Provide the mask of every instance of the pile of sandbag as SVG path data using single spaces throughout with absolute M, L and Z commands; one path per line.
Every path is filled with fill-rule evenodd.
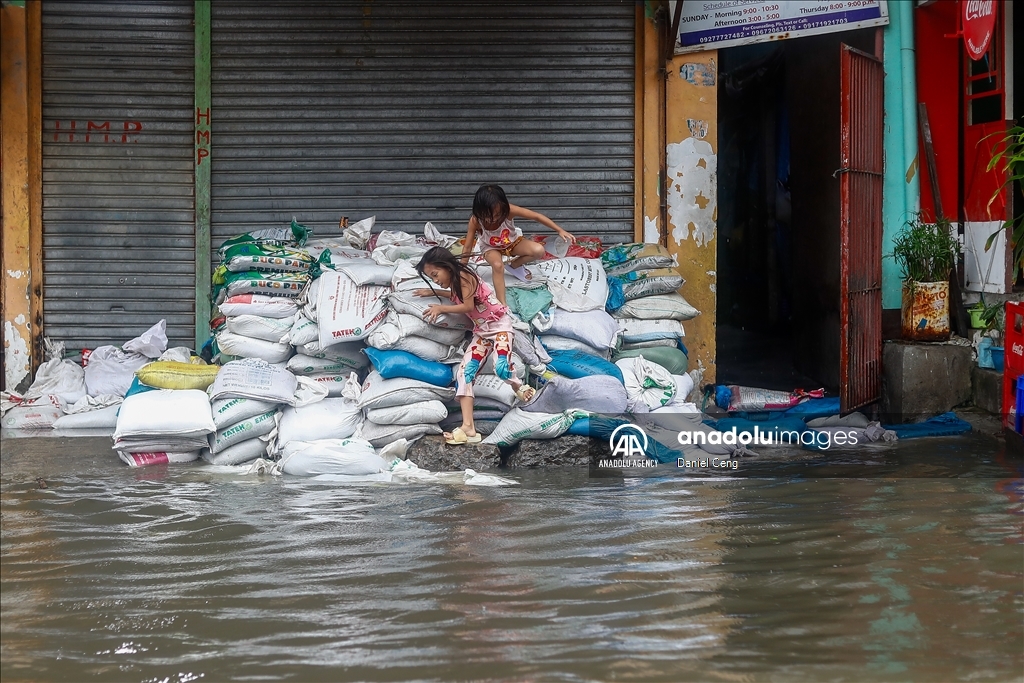
M 226 240 L 219 248 L 221 263 L 213 275 L 214 302 L 220 315 L 215 317 L 212 323 L 218 361 L 228 361 L 238 358 L 260 358 L 270 363 L 284 363 L 295 353 L 289 335 L 299 316 L 297 299 L 305 292 L 317 271 L 317 261 L 302 247 L 310 232 L 307 228 L 293 221 L 290 228 L 255 231 Z
M 114 449 L 125 463 L 135 467 L 153 464 L 187 462 L 197 460 L 208 445 L 208 437 L 217 430 L 211 415 L 211 404 L 206 392 L 198 390 L 154 390 L 141 392 L 126 398 L 120 407 L 113 437 Z
M 687 360 L 682 341 L 685 336 L 682 323 L 700 314 L 678 293 L 684 281 L 676 270 L 674 258 L 665 247 L 656 244 L 630 243 L 615 246 L 602 252 L 601 258 L 610 282 L 610 294 L 606 308 L 616 318 L 620 334 L 620 347 L 613 357 L 615 361 L 642 356 L 647 360 L 663 367 L 673 375 L 683 375 L 687 369 Z

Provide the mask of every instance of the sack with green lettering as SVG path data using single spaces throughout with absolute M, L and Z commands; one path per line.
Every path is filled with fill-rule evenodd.
M 571 409 L 555 414 L 526 412 L 520 408 L 514 408 L 505 415 L 492 433 L 483 439 L 482 443 L 500 446 L 512 446 L 525 439 L 555 439 L 569 429 L 578 417 L 584 417 L 588 415 L 586 411 Z
M 286 228 L 269 228 L 251 231 L 225 240 L 219 248 L 219 253 L 223 257 L 227 250 L 239 244 L 252 244 L 270 247 L 300 247 L 304 245 L 307 239 L 312 233 L 311 229 L 298 223 L 293 219 L 290 226 Z
M 674 259 L 670 252 L 663 246 L 656 244 L 640 243 L 619 244 L 602 252 L 601 257 L 602 264 L 608 276 L 614 276 L 639 270 L 647 270 L 670 267 L 674 266 Z
M 223 252 L 223 264 L 230 272 L 241 272 L 251 270 L 255 270 L 263 272 L 307 272 L 315 261 L 306 251 L 284 247 L 265 246 L 253 243 L 243 243 L 232 246 Z
M 642 297 L 671 293 L 676 291 L 683 285 L 684 280 L 678 272 L 671 268 L 659 268 L 651 270 L 641 270 L 624 273 L 614 276 L 609 276 L 609 279 L 614 279 L 621 282 L 625 300 L 628 301 Z
M 236 444 L 268 434 L 276 427 L 275 419 L 276 411 L 273 410 L 251 418 L 247 418 L 218 431 L 210 436 L 210 454 L 216 454 Z
M 220 265 L 213 275 L 213 291 L 214 301 L 218 303 L 229 297 L 245 294 L 259 294 L 290 298 L 298 297 L 311 280 L 307 273 L 264 273 L 254 270 L 239 272 L 228 271 L 226 267 Z

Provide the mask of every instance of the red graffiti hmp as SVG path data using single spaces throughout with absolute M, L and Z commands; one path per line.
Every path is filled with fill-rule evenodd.
M 132 134 L 140 132 L 143 128 L 143 124 L 139 121 L 124 121 L 122 125 L 123 133 L 119 136 L 115 135 L 111 136 L 111 121 L 100 122 L 86 121 L 84 136 L 81 132 L 78 125 L 80 122 L 73 120 L 67 122 L 67 128 L 62 127 L 60 120 L 55 120 L 54 125 L 53 142 L 61 142 L 60 136 L 64 133 L 67 137 L 67 142 L 82 142 L 89 143 L 94 141 L 99 142 L 99 137 L 102 132 L 102 142 L 126 143 L 138 141 L 138 136 Z

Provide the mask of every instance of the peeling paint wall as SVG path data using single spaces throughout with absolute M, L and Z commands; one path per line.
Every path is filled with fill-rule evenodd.
M 685 325 L 690 367 L 705 366 L 704 382 L 715 382 L 716 330 L 717 212 L 717 135 L 718 107 L 717 98 L 718 54 L 716 50 L 677 56 L 668 62 L 666 89 L 666 176 L 668 215 L 668 247 L 678 260 L 678 269 L 686 281 L 681 291 L 682 295 L 702 313 Z
M 7 390 L 25 389 L 31 380 L 34 342 L 33 331 L 33 270 L 36 260 L 41 261 L 41 239 L 30 230 L 37 214 L 41 215 L 41 175 L 39 167 L 40 134 L 38 118 L 40 114 L 39 75 L 40 3 L 5 3 L 0 4 L 0 116 L 0 159 L 0 191 L 2 211 L 0 222 L 3 232 L 2 264 L 3 278 L 2 314 L 3 324 L 3 370 L 2 387 Z

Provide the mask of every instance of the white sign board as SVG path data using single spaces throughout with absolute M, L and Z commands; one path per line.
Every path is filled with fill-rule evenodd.
M 889 24 L 887 0 L 836 0 L 816 2 L 801 0 L 778 0 L 771 2 L 756 0 L 684 0 L 681 14 L 675 54 L 764 42 Z

